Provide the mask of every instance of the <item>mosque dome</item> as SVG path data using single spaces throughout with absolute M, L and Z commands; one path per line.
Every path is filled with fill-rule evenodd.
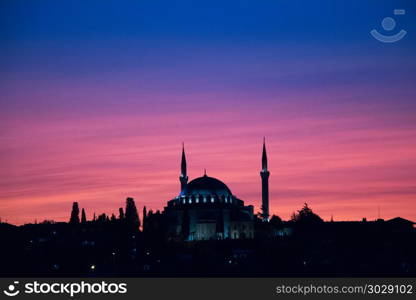
M 232 194 L 231 190 L 227 186 L 226 184 L 219 180 L 215 178 L 205 175 L 195 179 L 189 182 L 185 187 L 181 194 L 182 195 L 190 196 L 193 195 L 210 195 L 227 196 L 231 196 Z

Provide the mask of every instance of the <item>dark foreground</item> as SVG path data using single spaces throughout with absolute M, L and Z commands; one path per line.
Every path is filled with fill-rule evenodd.
M 314 226 L 298 226 L 287 221 L 274 228 L 260 224 L 256 224 L 256 238 L 252 240 L 217 240 L 194 242 L 167 241 L 157 229 L 143 232 L 129 230 L 117 222 L 80 224 L 54 223 L 31 224 L 18 227 L 3 223 L 0 224 L 1 255 L 0 260 L 0 276 L 5 277 L 43 276 L 48 277 L 184 277 L 341 277 L 416 277 L 416 234 L 415 229 L 402 222 L 387 222 L 382 220 L 374 222 L 327 222 Z

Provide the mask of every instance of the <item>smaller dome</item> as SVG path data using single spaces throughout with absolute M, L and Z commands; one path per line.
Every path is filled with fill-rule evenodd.
M 215 178 L 205 175 L 195 179 L 189 182 L 184 189 L 180 195 L 188 195 L 186 196 L 195 195 L 210 195 L 227 196 L 231 196 L 232 194 L 231 190 L 227 186 L 226 184 L 219 180 Z

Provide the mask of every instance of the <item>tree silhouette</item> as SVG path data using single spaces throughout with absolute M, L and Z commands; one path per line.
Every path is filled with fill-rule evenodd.
M 299 213 L 293 213 L 292 218 L 291 216 L 292 221 L 296 222 L 299 224 L 315 224 L 322 223 L 323 221 L 321 217 L 314 213 L 307 203 L 304 203 L 304 205 L 302 209 L 297 212 Z
M 126 223 L 131 229 L 136 230 L 139 228 L 140 224 L 139 218 L 136 206 L 134 200 L 134 199 L 129 197 L 129 198 L 126 199 L 126 203 L 125 216 Z
M 81 219 L 81 223 L 85 224 L 87 222 L 86 217 L 85 209 L 83 208 L 82 207 Z
M 71 210 L 71 215 L 69 223 L 72 224 L 78 224 L 80 223 L 79 216 L 79 207 L 77 202 L 73 202 L 72 211 Z
M 146 224 L 147 210 L 145 205 L 143 208 L 143 222 L 142 229 L 144 232 Z
M 274 215 L 270 218 L 270 222 L 269 223 L 273 226 L 281 226 L 283 224 L 282 220 L 279 216 L 275 215 Z
M 119 210 L 119 218 L 120 220 L 124 219 L 125 215 L 124 217 L 124 212 L 122 207 L 120 207 Z
M 104 223 L 108 221 L 109 221 L 109 220 L 108 216 L 104 213 L 103 213 L 99 215 L 97 219 L 97 222 Z

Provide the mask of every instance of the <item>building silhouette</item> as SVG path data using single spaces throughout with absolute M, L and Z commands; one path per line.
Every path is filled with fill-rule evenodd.
M 254 238 L 254 209 L 252 205 L 244 205 L 244 201 L 235 196 L 226 184 L 220 180 L 216 178 L 208 176 L 205 171 L 203 176 L 193 179 L 188 184 L 187 165 L 184 145 L 182 148 L 181 171 L 179 178 L 181 186 L 179 195 L 169 201 L 163 211 L 164 221 L 167 227 L 167 235 L 169 240 L 184 240 L 188 241 L 216 239 L 247 239 Z M 268 181 L 269 173 L 267 169 L 267 158 L 265 144 L 263 142 L 262 173 L 262 189 L 263 219 L 268 221 L 269 217 L 268 201 L 269 203 L 268 190 Z
M 182 149 L 181 168 L 181 173 L 179 178 L 181 185 L 181 192 L 184 190 L 188 182 L 187 170 L 187 166 L 185 153 L 184 144 L 182 145 Z
M 263 141 L 262 163 L 262 169 L 260 173 L 261 178 L 262 182 L 262 220 L 268 222 L 269 220 L 269 180 L 270 172 L 268 171 L 267 156 L 266 150 L 265 139 Z

